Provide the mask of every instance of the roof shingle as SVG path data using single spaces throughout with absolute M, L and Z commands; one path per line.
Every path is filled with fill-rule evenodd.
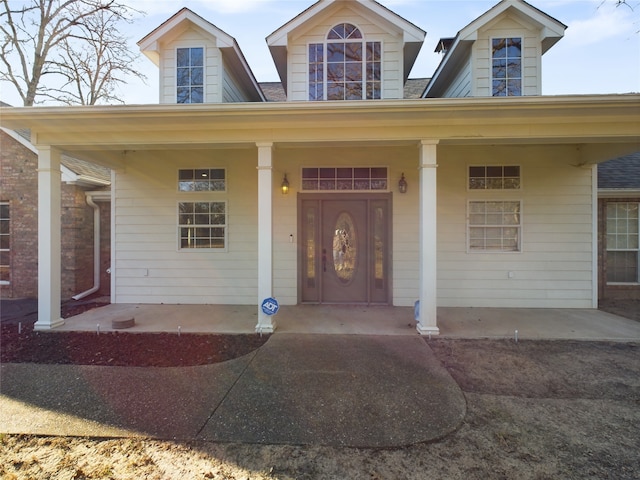
M 598 189 L 640 189 L 640 151 L 632 154 L 607 161 L 598 165 Z

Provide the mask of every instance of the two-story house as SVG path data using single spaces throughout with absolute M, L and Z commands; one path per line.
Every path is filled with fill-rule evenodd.
M 139 42 L 140 48 L 160 69 L 159 105 L 4 109 L 0 123 L 10 127 L 29 127 L 36 133 L 39 156 L 39 195 L 50 200 L 41 218 L 41 230 L 51 233 L 39 274 L 40 329 L 59 325 L 58 205 L 59 189 L 55 181 L 63 152 L 113 168 L 111 302 L 117 303 L 258 305 L 258 331 L 274 331 L 276 320 L 259 306 L 273 296 L 282 304 L 361 304 L 411 307 L 420 300 L 417 329 L 422 334 L 437 334 L 437 306 L 597 308 L 598 294 L 597 209 L 597 163 L 638 150 L 639 95 L 541 96 L 541 55 L 562 38 L 566 26 L 522 0 L 503 0 L 453 37 L 436 42 L 444 57 L 420 98 L 406 98 L 404 92 L 426 32 L 374 0 L 320 0 L 265 38 L 280 76 L 283 101 L 267 102 L 235 39 L 187 8 L 178 12 Z

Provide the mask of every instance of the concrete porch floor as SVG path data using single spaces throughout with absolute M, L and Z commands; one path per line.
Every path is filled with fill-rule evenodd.
M 441 337 L 458 338 L 514 338 L 517 330 L 519 339 L 561 339 L 627 341 L 640 341 L 640 322 L 635 321 L 594 309 L 556 309 L 470 308 L 438 307 L 438 325 Z M 132 332 L 221 333 L 231 334 L 254 333 L 257 322 L 257 306 L 217 305 L 176 305 L 112 304 L 66 319 L 64 324 L 54 330 L 63 331 L 111 331 L 112 320 L 135 317 L 135 325 L 121 332 Z M 355 334 L 368 335 L 418 335 L 411 307 L 315 305 L 299 305 L 295 306 L 282 306 L 274 318 L 277 333 Z

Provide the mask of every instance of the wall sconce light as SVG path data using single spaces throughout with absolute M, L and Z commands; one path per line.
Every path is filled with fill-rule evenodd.
M 401 178 L 398 183 L 398 186 L 399 192 L 403 194 L 407 192 L 407 189 L 408 185 L 404 175 L 404 173 L 402 173 Z
M 281 190 L 283 195 L 284 195 L 288 194 L 290 186 L 289 182 L 287 178 L 287 174 L 285 172 L 281 186 Z

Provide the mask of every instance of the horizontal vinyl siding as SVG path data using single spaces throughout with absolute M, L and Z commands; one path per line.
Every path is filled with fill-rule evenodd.
M 570 147 L 438 146 L 437 173 L 437 297 L 439 306 L 552 307 L 590 308 L 592 304 L 592 253 L 591 170 L 570 166 L 578 163 L 576 150 Z M 257 292 L 257 152 L 253 149 L 236 150 L 129 152 L 127 168 L 116 173 L 114 213 L 114 294 L 118 303 L 256 304 Z M 371 148 L 285 148 L 273 150 L 273 291 L 282 305 L 298 303 L 298 231 L 297 204 L 302 166 L 368 165 L 388 167 L 393 206 L 392 301 L 396 306 L 412 306 L 419 296 L 419 191 L 418 150 L 414 147 L 379 147 Z M 522 253 L 467 253 L 466 213 L 468 200 L 512 200 L 522 201 Z M 177 202 L 226 200 L 228 212 L 228 247 L 226 251 L 179 250 L 177 243 Z M 466 191 L 468 165 L 520 165 L 522 180 L 522 191 Z M 177 191 L 178 168 L 199 168 L 226 167 L 228 192 L 184 194 Z M 288 195 L 279 194 L 278 188 L 285 171 L 292 187 Z M 409 186 L 406 194 L 397 194 L 397 183 L 403 171 Z
M 196 150 L 156 152 L 133 152 L 126 170 L 117 173 L 116 190 L 114 243 L 115 291 L 116 303 L 255 304 L 257 296 L 257 179 L 256 171 L 257 153 L 247 149 L 242 151 L 222 150 L 204 151 Z M 179 201 L 227 201 L 227 250 L 178 250 L 177 211 Z M 177 173 L 179 168 L 201 168 L 226 167 L 227 193 L 211 192 L 185 193 L 177 191 Z
M 570 166 L 577 163 L 573 148 L 530 147 L 452 147 L 439 149 L 438 167 L 438 306 L 505 307 L 590 308 L 592 293 L 592 248 L 591 171 Z M 468 200 L 520 200 L 522 204 L 522 244 L 520 253 L 501 253 L 467 252 L 466 208 Z M 521 165 L 522 191 L 503 192 L 495 191 L 466 191 L 467 165 Z
M 389 36 L 383 40 L 383 46 L 382 87 L 382 99 L 402 99 L 404 95 L 403 84 L 404 73 L 403 60 L 403 50 L 402 45 L 398 38 Z
M 249 97 L 243 91 L 232 72 L 231 73 L 225 64 L 223 72 L 223 81 L 222 85 L 223 91 L 223 102 L 228 103 L 244 102 L 249 101 Z
M 444 98 L 458 98 L 471 96 L 472 90 L 472 70 L 470 58 L 463 66 L 458 73 L 442 96 Z

